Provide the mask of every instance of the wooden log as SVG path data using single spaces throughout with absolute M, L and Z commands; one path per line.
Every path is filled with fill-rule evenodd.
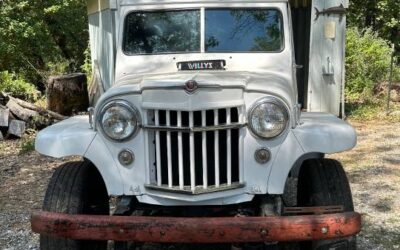
M 5 101 L 6 107 L 0 109 L 0 120 L 1 118 L 1 110 L 7 109 L 9 114 L 6 128 L 10 120 L 22 120 L 26 122 L 26 126 L 31 128 L 38 129 L 42 129 L 56 122 L 66 119 L 67 117 L 59 114 L 52 111 L 47 110 L 38 106 L 17 98 L 15 98 L 3 92 L 0 92 L 0 98 L 4 104 Z M 3 120 L 3 125 L 7 122 Z M 4 114 L 5 118 L 8 115 Z
M 10 98 L 6 106 L 7 106 L 12 113 L 18 118 L 26 122 L 27 122 L 33 119 L 33 117 L 39 116 L 39 113 L 35 111 L 21 107 L 15 100 Z
M 26 128 L 26 124 L 24 121 L 16 120 L 11 120 L 10 125 L 9 123 L 8 134 L 11 135 L 16 136 L 20 138 L 24 135 Z
M 0 105 L 0 127 L 8 127 L 9 123 L 10 112 L 8 108 L 4 106 Z
M 10 100 L 12 100 L 22 107 L 28 109 L 38 112 L 41 116 L 45 116 L 48 118 L 49 118 L 60 121 L 65 119 L 69 117 L 64 116 L 52 111 L 42 108 L 38 106 L 25 101 L 17 98 L 15 98 L 3 92 L 0 92 L 0 99 L 2 96 L 4 100 L 5 98 L 7 101 L 5 104 Z
M 89 104 L 89 100 L 87 88 L 87 82 L 86 75 L 79 73 L 74 74 L 59 76 L 50 78 L 47 85 L 47 109 L 56 112 L 60 114 L 69 116 L 76 112 L 83 111 L 87 111 Z

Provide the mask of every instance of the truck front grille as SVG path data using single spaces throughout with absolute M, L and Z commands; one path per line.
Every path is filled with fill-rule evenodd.
M 244 182 L 241 177 L 240 154 L 240 130 L 244 125 L 240 107 L 212 110 L 192 111 L 148 110 L 149 124 L 142 126 L 147 130 L 153 143 L 150 150 L 154 164 L 154 171 L 150 171 L 154 176 L 150 179 L 154 182 L 146 187 L 168 191 L 195 194 L 218 191 L 242 187 Z

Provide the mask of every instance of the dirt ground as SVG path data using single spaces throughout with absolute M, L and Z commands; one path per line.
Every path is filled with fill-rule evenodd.
M 358 145 L 354 150 L 339 154 L 326 156 L 341 160 L 344 164 L 351 184 L 356 210 L 363 215 L 363 229 L 358 238 L 359 249 L 400 249 L 400 123 L 379 121 L 372 121 L 364 123 L 351 121 L 358 131 Z M 68 159 L 58 160 L 41 156 L 34 152 L 20 153 L 21 148 L 26 148 L 27 140 L 11 140 L 0 143 L 0 250 L 39 249 L 38 236 L 30 231 L 29 217 L 32 210 L 40 209 L 47 184 L 52 173 L 57 166 Z

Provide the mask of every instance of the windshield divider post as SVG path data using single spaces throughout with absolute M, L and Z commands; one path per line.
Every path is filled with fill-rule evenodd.
M 204 53 L 205 51 L 205 9 L 203 6 L 200 10 L 200 40 L 201 38 L 200 44 L 201 48 L 201 53 Z

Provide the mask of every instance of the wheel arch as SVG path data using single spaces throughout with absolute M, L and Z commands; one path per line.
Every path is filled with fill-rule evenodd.
M 301 114 L 301 120 L 300 124 L 291 130 L 287 137 L 280 147 L 274 160 L 268 181 L 268 194 L 283 194 L 286 181 L 290 175 L 296 176 L 302 165 L 306 160 L 314 158 L 323 158 L 325 154 L 332 154 L 352 149 L 356 145 L 357 137 L 355 129 L 348 123 L 330 114 L 325 113 L 307 112 Z
M 116 163 L 104 141 L 99 137 L 97 132 L 90 128 L 88 116 L 75 116 L 46 128 L 38 133 L 35 142 L 35 148 L 40 154 L 56 158 L 75 156 L 82 157 L 86 160 L 90 161 L 96 168 L 102 177 L 106 185 L 107 191 L 109 195 L 120 195 L 124 194 L 124 187 L 121 174 Z
M 316 159 L 322 159 L 325 157 L 325 153 L 319 152 L 310 152 L 301 156 L 297 159 L 293 165 L 291 170 L 288 175 L 288 179 L 290 177 L 298 177 L 300 170 L 303 165 L 307 160 Z

